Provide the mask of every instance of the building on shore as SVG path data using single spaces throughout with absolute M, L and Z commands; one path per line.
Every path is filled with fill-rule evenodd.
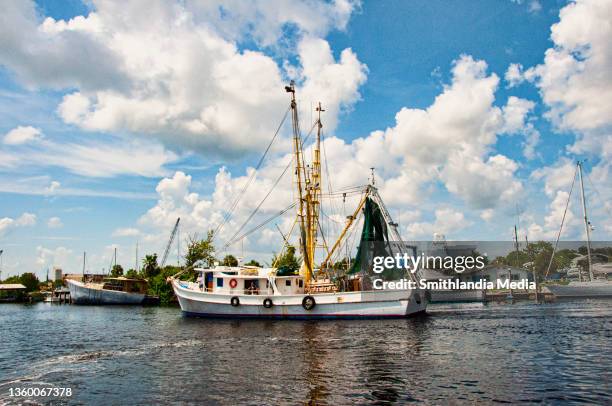
M 17 302 L 23 300 L 25 296 L 26 290 L 26 286 L 16 283 L 18 284 L 0 284 L 0 302 Z

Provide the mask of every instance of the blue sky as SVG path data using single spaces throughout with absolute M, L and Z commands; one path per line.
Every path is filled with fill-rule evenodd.
M 254 166 L 288 105 L 281 84 L 297 79 L 304 131 L 310 126 L 310 107 L 320 96 L 328 110 L 324 118 L 330 156 L 344 157 L 350 163 L 334 162 L 337 187 L 366 183 L 370 166 L 376 166 L 383 196 L 399 219 L 406 239 L 426 239 L 439 232 L 451 239 L 508 239 L 519 210 L 522 230 L 532 238 L 552 238 L 557 230 L 576 159 L 584 159 L 595 239 L 609 239 L 612 233 L 610 218 L 610 95 L 595 101 L 591 94 L 612 87 L 607 59 L 612 52 L 593 27 L 601 26 L 597 20 L 609 18 L 610 7 L 593 0 L 580 2 L 517 0 L 441 2 L 423 1 L 319 2 L 198 4 L 190 2 L 131 3 L 129 8 L 107 2 L 43 1 L 9 3 L 0 34 L 9 40 L 0 47 L 0 148 L 0 197 L 0 242 L 3 276 L 61 266 L 68 272 L 80 272 L 82 251 L 88 251 L 88 268 L 96 273 L 107 267 L 114 247 L 118 247 L 120 262 L 132 268 L 136 241 L 141 253 L 162 252 L 176 217 L 183 217 L 183 236 L 214 228 L 245 179 L 245 170 Z M 287 154 L 289 128 L 285 125 L 278 143 L 239 209 L 228 228 L 238 228 L 276 176 Z M 227 251 L 266 260 L 281 242 L 274 225 Z M 582 238 L 579 207 L 574 193 L 565 238 Z M 283 208 L 291 185 L 286 184 L 285 195 L 264 206 L 262 218 Z M 561 70 L 551 53 L 567 62 Z M 288 230 L 289 219 L 277 223 Z

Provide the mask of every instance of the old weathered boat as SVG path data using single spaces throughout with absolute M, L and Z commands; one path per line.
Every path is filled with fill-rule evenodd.
M 85 277 L 81 280 L 65 279 L 70 291 L 71 302 L 75 304 L 102 305 L 109 305 L 113 304 L 122 305 L 133 305 L 142 304 L 145 300 L 147 289 L 147 281 L 140 279 L 133 279 L 122 277 L 103 277 L 100 274 L 99 278 Z
M 302 259 L 299 272 L 293 273 L 274 265 L 268 268 L 244 266 L 213 266 L 197 269 L 198 277 L 195 282 L 182 281 L 177 276 L 169 278 L 183 312 L 188 315 L 212 317 L 303 318 L 365 318 L 404 317 L 424 312 L 427 305 L 426 293 L 418 288 L 376 289 L 375 279 L 416 281 L 416 275 L 404 269 L 393 269 L 380 273 L 372 273 L 371 256 L 375 253 L 389 255 L 393 249 L 400 250 L 404 249 L 396 224 L 392 220 L 377 190 L 373 176 L 369 185 L 355 189 L 355 195 L 360 197 L 357 207 L 347 220 L 335 243 L 329 247 L 321 233 L 320 217 L 322 192 L 321 149 L 321 105 L 317 108 L 318 118 L 313 128 L 317 128 L 312 154 L 313 160 L 309 166 L 304 163 L 304 140 L 300 133 L 294 83 L 285 88 L 290 93 L 293 130 L 293 160 L 297 199 L 293 205 L 298 211 L 293 225 L 298 225 L 297 243 Z M 347 238 L 348 231 L 356 226 L 359 215 L 363 215 L 363 227 L 356 260 L 343 267 L 334 266 L 334 260 Z M 323 259 L 318 268 L 315 264 L 317 248 L 321 249 Z M 291 246 L 287 237 L 283 236 L 286 250 Z

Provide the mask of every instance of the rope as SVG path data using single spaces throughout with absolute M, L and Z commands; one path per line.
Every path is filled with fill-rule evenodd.
M 228 247 L 239 241 L 243 239 L 249 235 L 260 229 L 269 223 L 273 220 L 283 215 L 287 212 L 295 207 L 296 203 L 294 202 L 286 208 L 277 213 L 255 227 L 228 242 L 224 246 L 224 248 Z
M 576 178 L 578 168 L 576 168 L 572 182 L 572 183 L 568 197 L 563 215 L 561 224 L 551 256 L 545 275 L 545 279 L 547 277 L 551 268 L 552 264 L 558 245 L 562 231 L 567 212 L 569 207 L 570 201 L 574 186 Z
M 596 187 L 594 183 L 591 179 L 588 173 L 584 173 L 584 174 L 592 188 L 602 201 L 606 201 L 605 200 L 603 196 Z M 606 211 L 610 217 L 612 217 L 612 213 L 608 207 L 608 206 L 604 204 L 603 206 Z
M 236 239 L 236 236 L 243 230 L 246 225 L 254 216 L 259 210 L 283 177 L 291 165 L 293 158 L 287 164 L 285 168 L 268 192 L 253 211 L 248 217 L 242 224 L 238 230 L 229 238 L 224 247 L 228 247 L 230 245 L 238 241 L 240 239 Z M 314 124 L 307 136 L 302 143 L 302 147 L 304 143 L 305 143 L 312 133 L 313 128 L 314 130 Z M 243 238 L 243 236 L 240 237 Z
M 260 168 L 264 161 L 271 147 L 279 133 L 286 119 L 291 108 L 289 107 L 286 111 L 280 123 L 271 140 L 265 150 L 254 170 L 249 178 L 247 182 L 243 187 L 241 191 L 235 196 L 232 204 L 229 210 L 224 217 L 223 221 L 218 225 L 213 234 L 213 238 L 222 230 L 224 226 L 229 220 L 232 216 L 235 209 L 242 198 L 244 196 L 247 189 L 250 185 L 254 179 L 257 172 Z

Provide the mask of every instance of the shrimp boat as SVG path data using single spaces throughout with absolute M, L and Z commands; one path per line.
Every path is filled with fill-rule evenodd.
M 378 193 L 373 175 L 369 184 L 355 189 L 355 196 L 360 196 L 359 203 L 347 220 L 333 245 L 327 245 L 320 221 L 322 193 L 321 148 L 321 104 L 316 108 L 318 118 L 312 127 L 317 129 L 312 152 L 312 164 L 304 165 L 304 140 L 300 132 L 294 82 L 284 88 L 291 96 L 290 110 L 293 127 L 293 161 L 297 200 L 290 208 L 295 207 L 297 212 L 293 224 L 298 226 L 297 243 L 302 260 L 298 272 L 291 272 L 273 263 L 272 267 L 238 266 L 222 266 L 215 264 L 207 268 L 196 268 L 198 277 L 195 282 L 181 281 L 177 274 L 169 279 L 184 314 L 190 316 L 231 318 L 235 317 L 296 319 L 339 318 L 372 318 L 405 317 L 425 312 L 428 301 L 427 291 L 417 288 L 377 289 L 382 283 L 375 283 L 375 279 L 416 281 L 416 275 L 404 269 L 395 269 L 378 274 L 372 273 L 371 258 L 374 253 L 392 255 L 391 250 L 403 245 L 398 231 Z M 341 268 L 335 260 L 362 214 L 363 227 L 355 261 Z M 316 266 L 314 260 L 319 250 L 324 259 Z M 293 247 L 283 233 L 284 250 Z

